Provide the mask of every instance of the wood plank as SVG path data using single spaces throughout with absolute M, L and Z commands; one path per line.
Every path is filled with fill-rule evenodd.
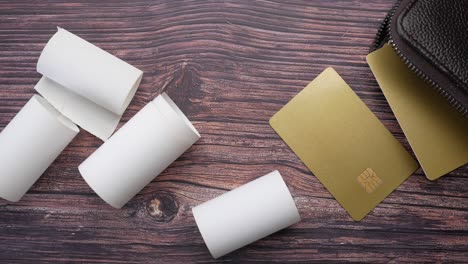
M 4 128 L 33 94 L 33 87 L 40 77 L 35 68 L 39 54 L 57 26 L 63 27 L 143 70 L 145 74 L 139 90 L 122 120 L 121 125 L 165 89 L 193 122 L 202 135 L 202 139 L 166 170 L 121 210 L 111 208 L 95 195 L 80 176 L 77 168 L 102 142 L 83 130 L 74 140 L 19 203 L 0 202 L 0 261 L 7 263 L 85 262 L 90 263 L 244 263 L 248 262 L 283 263 L 363 262 L 376 263 L 468 262 L 468 195 L 468 170 L 467 165 L 434 182 L 427 181 L 420 169 L 361 222 L 355 223 L 269 126 L 268 119 L 326 67 L 334 67 L 393 134 L 410 150 L 409 146 L 365 60 L 378 26 L 393 3 L 389 0 L 272 1 L 152 1 L 146 0 L 22 1 L 0 1 L 0 130 Z M 303 220 L 298 224 L 217 260 L 211 258 L 194 223 L 190 208 L 276 169 L 280 170 L 292 192 Z

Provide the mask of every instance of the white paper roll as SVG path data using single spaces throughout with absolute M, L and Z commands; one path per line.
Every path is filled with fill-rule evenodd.
M 42 52 L 37 65 L 37 71 L 44 76 L 35 88 L 39 93 L 66 116 L 84 129 L 105 140 L 110 136 L 115 129 L 120 118 L 132 99 L 138 87 L 142 77 L 142 71 L 73 34 L 59 27 L 57 32 L 49 41 Z
M 57 83 L 43 76 L 34 88 L 64 115 L 83 128 L 92 134 L 105 141 L 115 130 L 122 116 L 118 115 L 106 109 L 83 97 L 76 94 Z
M 79 132 L 78 126 L 62 115 L 40 96 L 34 95 L 22 109 L 3 130 L 0 134 L 0 197 L 13 202 L 19 201 L 21 198 Z
M 105 201 L 116 208 L 120 208 L 125 204 L 182 154 L 200 138 L 199 134 L 187 118 L 168 96 L 163 93 L 143 108 L 85 161 L 79 166 L 79 170 L 83 177 L 92 189 Z
M 287 227 L 300 221 L 300 216 L 293 199 L 278 170 L 268 174 L 220 196 L 193 208 L 193 214 L 201 234 L 210 252 L 214 258 L 218 258 L 233 251 L 249 244 Z

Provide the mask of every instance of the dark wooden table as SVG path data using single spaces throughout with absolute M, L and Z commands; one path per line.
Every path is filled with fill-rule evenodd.
M 294 196 L 302 217 L 300 223 L 222 258 L 219 262 L 245 263 L 249 262 L 367 262 L 371 263 L 468 262 L 468 170 L 466 166 L 435 182 L 428 181 L 420 170 L 412 176 L 361 222 L 354 222 L 330 194 L 269 126 L 268 119 L 326 67 L 333 66 L 396 137 L 409 149 L 408 144 L 365 60 L 377 28 L 392 4 L 392 0 L 356 1 L 335 0 L 323 1 L 98 1 L 0 1 L 0 129 L 1 131 L 34 93 L 33 87 L 40 77 L 35 69 L 39 54 L 59 25 L 131 63 L 145 72 L 141 86 L 122 120 L 121 125 L 165 88 L 202 134 L 202 139 L 133 199 L 121 210 L 113 209 L 94 194 L 81 177 L 76 167 L 103 143 L 83 130 L 19 203 L 0 200 L 0 263 L 84 262 L 89 263 L 214 263 L 205 246 L 195 224 L 191 211 L 192 207 L 276 169 L 282 173 Z

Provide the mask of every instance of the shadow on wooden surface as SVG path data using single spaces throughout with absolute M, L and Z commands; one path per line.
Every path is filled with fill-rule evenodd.
M 77 166 L 102 143 L 83 130 L 18 204 L 0 200 L 0 260 L 5 263 L 94 262 L 110 263 L 277 262 L 367 262 L 371 263 L 468 262 L 468 183 L 466 166 L 435 182 L 428 181 L 420 171 L 411 177 L 360 223 L 354 222 L 312 174 L 287 147 L 269 126 L 268 119 L 327 66 L 333 66 L 398 139 L 410 149 L 365 60 L 378 26 L 394 1 L 389 0 L 360 1 L 145 1 L 0 1 L 0 129 L 1 131 L 34 93 L 33 87 L 40 77 L 35 68 L 39 54 L 57 26 L 63 27 L 143 70 L 144 78 L 135 98 L 122 119 L 121 125 L 165 88 L 202 133 L 202 139 L 156 179 L 121 210 L 111 208 L 95 195 L 78 173 Z M 296 201 L 303 220 L 298 224 L 215 261 L 210 256 L 195 225 L 191 211 L 192 207 L 275 169 L 282 173 Z

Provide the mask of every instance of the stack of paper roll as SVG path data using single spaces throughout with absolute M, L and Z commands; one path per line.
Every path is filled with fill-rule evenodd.
M 34 88 L 44 97 L 34 95 L 0 134 L 0 197 L 14 202 L 19 200 L 74 138 L 79 132 L 78 125 L 106 142 L 79 166 L 79 171 L 90 187 L 105 201 L 117 209 L 122 207 L 201 137 L 198 131 L 167 94 L 163 93 L 145 106 L 119 130 L 111 136 L 138 88 L 143 73 L 138 69 L 65 30 L 60 28 L 48 42 L 40 56 L 36 69 L 43 76 Z M 278 170 L 192 209 L 195 220 L 211 254 L 217 258 L 264 237 L 298 222 L 300 217 L 291 195 Z
M 0 134 L 0 196 L 10 201 L 18 201 L 80 131 L 77 125 L 106 141 L 115 130 L 124 112 L 135 94 L 143 75 L 142 71 L 112 55 L 64 29 L 59 28 L 43 49 L 37 64 L 37 70 L 43 76 L 34 88 L 44 97 L 35 94 Z M 133 136 L 135 131 L 139 131 L 138 138 L 147 140 L 141 144 L 130 145 L 135 149 L 134 155 L 139 155 L 137 151 L 146 151 L 135 147 L 152 143 L 154 156 L 140 161 L 142 166 L 128 167 L 142 173 L 141 175 L 126 171 L 130 175 L 139 176 L 143 179 L 134 179 L 126 178 L 128 182 L 134 181 L 132 190 L 118 190 L 126 193 L 115 194 L 127 198 L 125 202 L 165 168 L 196 140 L 199 134 L 168 97 L 165 95 L 143 109 L 123 130 L 109 145 L 117 148 L 126 146 L 119 145 L 127 142 L 127 136 Z M 169 148 L 165 144 L 161 147 L 159 143 L 168 143 L 167 139 L 157 137 L 166 135 L 158 129 L 159 134 L 152 134 L 155 126 L 166 126 L 168 133 L 181 133 L 188 138 L 180 141 L 180 145 L 175 145 L 172 152 L 164 156 L 159 151 Z M 156 102 L 164 101 L 172 106 L 173 112 L 161 106 L 155 110 Z M 176 121 L 165 122 L 168 114 L 187 125 L 183 127 Z M 194 133 L 186 135 L 187 126 Z M 104 169 L 106 164 L 98 164 L 97 167 Z M 97 155 L 105 161 L 106 155 Z M 106 153 L 107 146 L 99 153 Z M 100 181 L 105 182 L 106 175 Z M 174 128 L 172 123 L 178 123 Z M 154 124 L 157 119 L 160 123 Z M 94 183 L 93 178 L 89 182 Z

